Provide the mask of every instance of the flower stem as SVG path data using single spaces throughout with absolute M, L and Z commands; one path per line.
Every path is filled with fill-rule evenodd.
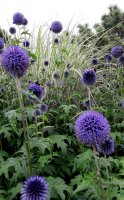
M 107 179 L 109 183 L 110 183 L 110 180 L 108 167 L 106 155 L 105 153 L 104 158 L 105 156 L 105 161 L 106 173 Z M 111 191 L 110 184 L 108 185 L 109 199 L 110 200 L 111 200 Z
M 38 139 L 38 124 L 37 117 L 36 113 L 37 107 L 35 107 L 34 115 L 35 119 L 35 123 L 36 131 L 36 136 Z
M 101 178 L 100 172 L 99 165 L 96 153 L 96 149 L 94 145 L 93 148 L 93 154 L 95 161 L 96 169 L 96 173 L 97 179 L 99 183 L 100 188 L 102 193 L 102 200 L 105 200 L 105 193 L 104 189 Z
M 90 87 L 87 87 L 88 91 L 88 95 L 89 103 L 89 109 L 91 110 L 92 109 L 91 98 L 91 92 Z
M 20 80 L 17 78 L 15 78 L 16 86 L 18 94 L 20 106 L 22 113 L 22 121 L 24 133 L 25 146 L 27 154 L 29 167 L 29 175 L 33 174 L 32 173 L 31 159 L 30 146 L 29 139 L 29 135 L 27 129 L 28 125 L 27 120 L 25 109 L 22 96 L 21 87 Z

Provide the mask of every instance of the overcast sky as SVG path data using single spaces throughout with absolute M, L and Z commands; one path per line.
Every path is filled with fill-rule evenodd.
M 108 7 L 111 5 L 117 5 L 121 8 L 120 9 L 124 11 L 124 0 L 0 0 L 0 27 L 7 29 L 5 30 L 9 29 L 9 24 L 11 27 L 12 23 L 12 17 L 15 12 L 21 12 L 27 18 L 29 22 L 28 27 L 31 31 L 33 29 L 33 25 L 41 25 L 46 23 L 50 26 L 51 21 L 58 20 L 62 22 L 65 28 L 68 25 L 72 18 L 73 18 L 73 24 L 76 23 L 83 23 L 81 24 L 87 23 L 92 27 L 94 23 L 100 22 L 100 19 L 102 15 L 108 12 Z

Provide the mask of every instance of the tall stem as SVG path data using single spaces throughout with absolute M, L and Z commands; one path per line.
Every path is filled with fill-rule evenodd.
M 27 120 L 25 109 L 22 96 L 21 87 L 20 80 L 17 78 L 15 78 L 16 86 L 18 94 L 20 106 L 22 113 L 22 121 L 24 133 L 25 146 L 27 154 L 29 167 L 29 175 L 33 174 L 32 173 L 31 158 L 30 148 L 29 137 L 27 129 L 28 125 Z
M 86 88 L 88 89 L 88 93 L 89 105 L 89 109 L 91 110 L 92 109 L 91 98 L 91 91 L 89 86 Z
M 106 154 L 104 155 L 105 159 L 105 163 L 106 169 L 106 174 L 108 182 L 110 183 L 110 181 L 109 173 L 107 161 Z M 110 184 L 109 184 L 108 188 L 109 196 L 109 200 L 111 200 L 111 191 Z
M 100 188 L 102 193 L 102 200 L 105 200 L 105 193 L 102 182 L 100 172 L 99 165 L 96 153 L 96 149 L 94 145 L 93 147 L 93 153 L 95 161 L 96 169 L 96 173 L 97 179 L 99 183 Z

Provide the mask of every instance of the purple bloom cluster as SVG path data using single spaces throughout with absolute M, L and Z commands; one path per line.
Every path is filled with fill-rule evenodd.
M 45 60 L 44 63 L 45 66 L 48 66 L 49 65 L 49 61 L 47 60 Z
M 4 39 L 0 37 L 0 49 L 1 51 L 4 47 Z
M 50 30 L 55 33 L 60 33 L 61 32 L 63 27 L 62 26 L 61 22 L 59 21 L 54 21 L 51 25 L 51 26 Z
M 29 47 L 30 46 L 30 42 L 28 40 L 24 40 L 26 41 L 23 41 L 23 46 L 25 47 Z
M 94 102 L 92 98 L 90 99 L 89 99 L 84 102 L 83 103 L 84 107 L 89 107 L 91 103 L 91 107 L 95 106 L 94 105 Z
M 3 53 L 1 59 L 1 64 L 6 72 L 10 73 L 11 76 L 20 78 L 20 77 L 24 76 L 26 72 L 29 65 L 29 57 L 27 52 L 22 48 L 18 46 L 11 46 L 7 48 Z
M 16 29 L 14 27 L 10 27 L 9 31 L 11 34 L 15 34 L 16 33 Z
M 39 176 L 34 176 L 30 177 L 24 182 L 23 187 L 21 191 L 21 200 L 45 200 L 47 199 L 48 189 L 48 184 L 44 178 Z
M 122 100 L 122 108 L 124 108 L 124 100 Z
M 28 20 L 25 18 L 24 17 L 22 24 L 22 25 L 26 26 L 28 24 Z
M 29 88 L 28 86 L 28 90 L 34 94 L 34 96 L 35 94 L 37 98 L 40 99 L 43 97 L 44 91 L 43 87 L 39 84 L 37 83 L 30 83 Z M 32 101 L 34 98 L 31 97 Z
M 64 76 L 66 79 L 69 75 L 69 72 L 70 71 L 66 70 L 64 72 Z
M 97 150 L 104 155 L 112 155 L 110 154 L 114 153 L 115 146 L 114 142 L 111 137 L 110 138 L 103 143 L 102 143 L 98 145 L 97 146 Z
M 105 55 L 105 60 L 109 62 L 112 60 L 112 55 L 109 53 Z
M 49 80 L 46 81 L 46 86 L 49 87 L 52 85 L 51 81 Z
M 114 46 L 111 51 L 112 56 L 116 58 L 120 57 L 123 53 L 123 48 L 120 46 Z
M 28 21 L 27 20 L 22 13 L 18 12 L 14 14 L 13 17 L 13 24 L 20 25 L 27 25 Z
M 53 78 L 57 80 L 57 78 L 58 80 L 60 76 L 59 75 L 56 71 L 53 75 Z
M 57 38 L 55 38 L 54 41 L 55 44 L 58 44 L 59 43 L 59 39 Z
M 40 110 L 38 109 L 34 110 L 33 109 L 32 116 L 33 117 L 35 118 L 35 116 L 40 116 L 42 114 Z
M 101 113 L 94 111 L 86 111 L 78 117 L 75 123 L 75 132 L 78 139 L 83 143 L 89 144 L 92 145 L 96 145 L 102 143 L 108 139 L 109 137 L 110 128 L 109 124 L 107 120 Z
M 92 69 L 85 69 L 87 70 L 83 71 L 81 81 L 83 83 L 86 85 L 92 85 L 96 83 L 96 72 Z
M 98 59 L 95 57 L 92 58 L 92 63 L 93 65 L 97 65 L 98 63 Z
M 122 64 L 124 64 L 124 55 L 123 55 L 119 57 L 119 62 Z
M 41 112 L 46 112 L 48 110 L 48 106 L 44 103 L 42 103 L 40 107 Z

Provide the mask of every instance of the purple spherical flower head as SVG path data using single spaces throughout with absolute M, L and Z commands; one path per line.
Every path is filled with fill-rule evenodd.
M 49 65 L 49 61 L 47 60 L 45 60 L 44 63 L 45 66 L 48 66 Z
M 37 110 L 33 110 L 32 115 L 32 117 L 36 118 L 34 117 L 39 116 L 42 114 L 40 110 L 41 109 L 35 109 Z
M 123 53 L 123 48 L 120 46 L 114 46 L 111 51 L 112 56 L 116 58 L 120 57 Z
M 25 47 L 29 47 L 30 46 L 30 42 L 28 40 L 24 40 L 26 41 L 23 41 L 23 46 Z
M 66 70 L 64 72 L 64 76 L 66 79 L 69 75 L 69 72 L 70 71 Z
M 48 191 L 48 184 L 44 178 L 39 176 L 33 176 L 31 177 L 30 177 L 25 181 L 21 190 L 21 200 L 45 200 L 47 199 Z
M 103 143 L 99 144 L 96 146 L 98 151 L 104 155 L 106 156 L 107 155 L 112 155 L 110 154 L 114 153 L 115 146 L 114 142 L 111 137 L 108 139 Z
M 1 64 L 6 72 L 10 73 L 11 76 L 20 78 L 20 77 L 24 76 L 26 72 L 29 65 L 29 57 L 27 52 L 22 48 L 18 46 L 11 46 L 7 48 L 3 53 L 1 59 Z
M 57 38 L 55 38 L 54 41 L 55 44 L 58 44 L 59 43 L 59 39 Z
M 124 100 L 122 100 L 122 108 L 124 108 Z
M 50 80 L 47 80 L 46 83 L 47 88 L 48 87 L 52 86 L 52 84 Z
M 96 72 L 92 69 L 85 69 L 87 70 L 83 71 L 81 81 L 83 83 L 86 85 L 92 85 L 96 83 Z
M 98 59 L 95 57 L 92 58 L 92 63 L 93 65 L 97 65 L 98 63 Z
M 124 64 L 124 55 L 123 55 L 119 57 L 119 62 L 122 64 Z
M 28 24 L 28 20 L 25 18 L 24 17 L 22 24 L 22 25 L 26 26 Z
M 92 108 L 94 106 L 94 102 L 92 98 L 90 99 L 89 99 L 83 102 L 84 107 L 89 107 L 91 105 Z
M 10 27 L 9 31 L 11 34 L 15 34 L 16 33 L 16 29 L 14 27 Z
M 109 53 L 105 55 L 105 60 L 109 62 L 112 60 L 112 55 Z
M 63 27 L 62 26 L 61 22 L 59 21 L 54 21 L 51 25 L 51 26 L 50 30 L 54 32 L 55 33 L 60 33 L 61 32 Z
M 0 37 L 0 49 L 1 51 L 4 47 L 4 39 Z
M 20 25 L 22 25 L 24 21 L 24 15 L 19 12 L 18 12 L 14 14 L 13 17 L 13 24 Z
M 59 75 L 56 71 L 53 75 L 53 78 L 57 80 L 57 78 L 58 80 L 60 76 Z
M 44 103 L 42 103 L 40 107 L 41 112 L 46 112 L 48 110 L 48 106 Z
M 44 90 L 42 86 L 37 83 L 30 83 L 29 88 L 28 86 L 28 90 L 34 94 L 34 96 L 35 94 L 37 98 L 40 99 L 43 97 Z M 32 96 L 31 99 L 34 99 Z M 29 98 L 30 98 L 30 97 L 29 96 Z
M 110 127 L 107 120 L 101 113 L 94 111 L 86 111 L 78 117 L 75 123 L 75 132 L 78 139 L 83 143 L 85 143 L 91 145 L 95 145 L 103 142 L 108 139 L 110 130 Z

